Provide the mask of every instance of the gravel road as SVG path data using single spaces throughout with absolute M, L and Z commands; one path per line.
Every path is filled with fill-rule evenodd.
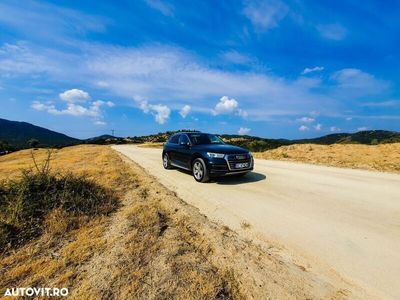
M 186 202 L 197 207 L 201 212 L 213 220 L 223 223 L 238 232 L 259 242 L 274 241 L 286 249 L 303 257 L 309 262 L 309 267 L 318 266 L 336 271 L 345 279 L 365 289 L 374 297 L 400 299 L 400 175 L 320 166 L 298 163 L 263 160 L 255 160 L 255 171 L 243 178 L 225 178 L 204 184 L 197 183 L 190 174 L 177 170 L 163 170 L 160 149 L 141 148 L 130 145 L 118 145 L 113 148 L 138 163 Z

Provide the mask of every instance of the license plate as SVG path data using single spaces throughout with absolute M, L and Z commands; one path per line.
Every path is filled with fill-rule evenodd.
M 248 168 L 249 167 L 249 163 L 236 163 L 235 166 L 236 169 Z

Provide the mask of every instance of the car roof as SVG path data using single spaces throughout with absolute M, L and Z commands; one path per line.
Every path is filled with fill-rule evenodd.
M 178 132 L 174 134 L 171 137 L 183 134 L 189 135 L 188 136 L 201 134 L 210 135 L 218 135 L 216 134 L 207 133 L 201 132 Z

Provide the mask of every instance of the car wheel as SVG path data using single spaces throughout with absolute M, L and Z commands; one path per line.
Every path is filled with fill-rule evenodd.
M 166 153 L 164 153 L 163 158 L 163 167 L 166 169 L 172 169 L 172 166 L 170 162 L 169 155 Z
M 196 181 L 200 182 L 204 182 L 202 183 L 209 181 L 209 173 L 207 168 L 203 160 L 204 159 L 198 158 L 196 159 L 195 159 L 192 165 L 192 172 L 194 177 Z

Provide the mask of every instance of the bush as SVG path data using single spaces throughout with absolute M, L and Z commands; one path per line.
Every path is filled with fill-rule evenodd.
M 86 179 L 84 176 L 76 176 L 70 173 L 64 174 L 53 174 L 50 170 L 49 166 L 50 158 L 40 169 L 35 162 L 36 170 L 24 170 L 20 179 L 0 183 L 0 250 L 5 248 L 8 244 L 17 245 L 21 244 L 41 234 L 43 221 L 48 214 L 56 208 L 71 216 L 77 216 L 84 215 L 88 216 L 107 215 L 117 207 L 118 201 L 111 191 L 98 185 L 94 181 Z

